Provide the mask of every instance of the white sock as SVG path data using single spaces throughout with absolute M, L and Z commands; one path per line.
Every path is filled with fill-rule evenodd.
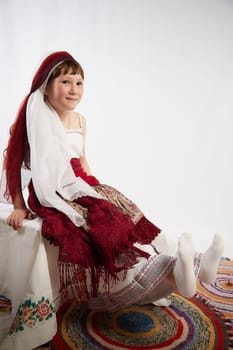
M 201 260 L 200 271 L 198 275 L 198 278 L 205 283 L 210 284 L 214 283 L 216 279 L 218 264 L 219 266 L 219 262 L 224 250 L 224 244 L 221 235 L 215 233 L 212 244 L 210 246 L 202 256 Z
M 192 297 L 196 291 L 196 279 L 194 271 L 194 259 L 195 251 L 191 235 L 188 233 L 183 233 L 180 237 L 178 242 L 177 261 L 173 271 L 177 288 L 180 293 L 184 296 L 188 298 Z

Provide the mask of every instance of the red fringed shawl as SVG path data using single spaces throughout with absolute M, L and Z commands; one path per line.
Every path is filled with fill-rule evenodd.
M 91 296 L 97 296 L 100 276 L 102 276 L 107 286 L 112 279 L 117 279 L 117 273 L 133 266 L 136 262 L 138 256 L 150 257 L 148 254 L 134 246 L 134 243 L 149 244 L 159 233 L 161 230 L 151 223 L 143 216 L 138 223 L 134 224 L 129 215 L 124 214 L 121 209 L 104 199 L 100 199 L 86 196 L 76 199 L 76 203 L 87 210 L 87 230 L 81 227 L 77 227 L 70 221 L 66 215 L 52 208 L 43 207 L 39 202 L 36 197 L 32 184 L 30 184 L 29 207 L 43 218 L 42 227 L 42 234 L 52 243 L 59 246 L 60 250 L 59 258 L 63 271 L 60 275 L 65 277 L 61 279 L 62 288 L 66 290 L 67 284 L 71 283 L 76 284 L 79 300 L 85 302 L 90 296 L 88 293 L 86 284 L 87 272 L 91 275 Z M 88 176 L 81 167 L 79 159 L 73 158 L 71 162 L 74 172 L 90 185 L 95 186 L 99 184 L 98 180 L 92 176 Z M 64 264 L 67 264 L 67 275 L 71 274 L 71 269 L 70 264 L 73 265 L 73 277 L 69 279 L 64 271 Z

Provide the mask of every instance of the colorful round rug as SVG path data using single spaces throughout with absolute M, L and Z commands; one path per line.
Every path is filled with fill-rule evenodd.
M 95 349 L 108 350 L 130 349 L 133 350 L 172 349 L 206 350 L 221 349 L 221 350 L 228 349 L 228 334 L 224 323 L 216 313 L 210 309 L 203 303 L 195 298 L 188 300 L 175 293 L 171 297 L 172 304 L 168 307 L 160 307 L 149 304 L 145 306 L 136 306 L 128 307 L 112 313 L 91 311 L 78 308 L 76 303 L 72 302 L 62 308 L 58 314 L 58 332 L 53 341 L 54 348 L 58 350 L 91 350 Z

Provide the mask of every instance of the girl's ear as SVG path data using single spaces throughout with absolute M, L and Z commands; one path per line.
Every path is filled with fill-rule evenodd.
M 48 94 L 48 84 L 45 88 L 44 92 L 44 96 L 47 96 Z
M 44 95 L 44 100 L 45 102 L 48 101 L 48 97 L 47 86 L 44 92 L 44 94 L 43 97 Z
M 47 85 L 44 91 L 44 99 L 47 99 L 48 97 L 48 85 Z

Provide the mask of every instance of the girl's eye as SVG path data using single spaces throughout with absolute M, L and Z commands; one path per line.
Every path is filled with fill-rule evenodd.
M 76 85 L 80 85 L 84 84 L 80 81 L 76 83 L 78 84 Z
M 65 80 L 61 82 L 66 85 L 70 83 L 69 82 L 68 80 Z

